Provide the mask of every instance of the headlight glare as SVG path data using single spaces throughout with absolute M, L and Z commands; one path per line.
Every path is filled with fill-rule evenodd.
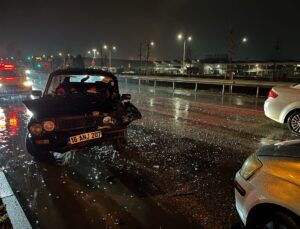
M 52 121 L 44 121 L 43 124 L 43 129 L 48 132 L 52 132 L 55 128 L 55 123 Z
M 32 86 L 32 82 L 30 81 L 26 81 L 22 84 L 27 87 L 28 87 Z
M 36 123 L 32 124 L 29 128 L 31 134 L 36 136 L 41 134 L 43 130 L 42 125 L 38 124 L 39 123 Z
M 246 180 L 250 179 L 258 169 L 262 167 L 263 164 L 262 163 L 258 158 L 256 154 L 253 154 L 247 158 L 239 172 L 242 177 Z

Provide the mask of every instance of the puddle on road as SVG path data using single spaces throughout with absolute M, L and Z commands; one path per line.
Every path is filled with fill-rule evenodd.
M 153 192 L 144 186 L 140 186 L 145 178 L 136 174 L 132 174 L 125 171 L 125 175 L 112 170 L 106 166 L 104 161 L 107 157 L 112 158 L 117 157 L 115 152 L 111 146 L 107 146 L 100 149 L 97 147 L 91 150 L 93 152 L 85 152 L 67 153 L 60 157 L 60 164 L 63 160 L 64 167 L 69 175 L 64 176 L 64 186 L 74 191 L 74 196 L 80 196 L 85 205 L 91 205 L 88 207 L 93 209 L 93 213 L 97 212 L 97 216 L 101 215 L 105 223 L 112 221 L 123 226 L 133 228 L 173 228 L 179 225 L 189 227 L 189 223 L 181 217 L 163 208 L 160 203 L 155 202 L 152 198 Z M 143 196 L 140 190 L 142 187 Z M 95 218 L 93 218 L 92 222 L 95 222 Z
M 46 163 L 26 162 L 26 167 L 16 168 L 10 168 L 7 172 L 9 180 L 15 184 L 17 195 L 25 207 L 26 212 L 34 225 L 44 228 L 53 228 L 59 225 L 62 228 L 84 228 L 89 227 L 100 228 L 109 227 L 116 228 L 120 226 L 127 228 L 173 228 L 179 225 L 189 227 L 188 222 L 165 209 L 152 199 L 150 195 L 138 196 L 133 188 L 140 188 L 126 185 L 132 182 L 133 177 L 128 173 L 125 177 L 111 171 L 107 167 L 99 158 L 99 155 L 86 152 L 78 152 L 76 153 L 65 153 L 64 166 L 50 165 Z M 109 146 L 107 152 L 110 158 L 113 153 Z M 103 154 L 98 150 L 98 154 Z M 53 219 L 49 222 L 49 217 Z M 146 193 L 148 190 L 142 190 Z

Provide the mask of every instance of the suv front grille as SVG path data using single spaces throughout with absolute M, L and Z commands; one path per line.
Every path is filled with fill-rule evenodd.
M 67 131 L 85 128 L 88 128 L 96 126 L 100 122 L 96 120 L 100 118 L 91 117 L 79 116 L 81 117 L 76 117 L 60 118 L 56 120 L 56 130 L 61 131 Z

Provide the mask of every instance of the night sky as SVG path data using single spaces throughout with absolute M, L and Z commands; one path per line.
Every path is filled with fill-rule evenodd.
M 236 57 L 240 59 L 271 59 L 275 57 L 293 59 L 300 59 L 300 17 L 299 13 L 300 7 L 299 0 L 174 0 L 154 0 L 150 1 L 136 0 L 50 0 L 46 1 L 38 0 L 0 0 L 0 26 L 1 30 L 0 43 L 0 56 L 4 55 L 9 45 L 21 50 L 24 55 L 49 54 L 56 54 L 60 51 L 65 52 L 69 49 L 72 54 L 86 54 L 87 50 L 95 47 L 99 49 L 103 43 L 116 45 L 118 49 L 113 57 L 138 59 L 138 48 L 140 42 L 155 41 L 156 45 L 151 54 L 152 58 L 163 59 L 180 59 L 182 54 L 182 44 L 176 38 L 178 32 L 194 36 L 191 44 L 193 58 L 202 58 L 209 54 L 218 54 L 227 53 L 229 41 L 229 30 L 233 28 L 236 40 L 245 35 L 250 39 L 247 44 L 240 46 L 236 52 Z M 277 39 L 279 43 L 279 51 L 275 49 Z

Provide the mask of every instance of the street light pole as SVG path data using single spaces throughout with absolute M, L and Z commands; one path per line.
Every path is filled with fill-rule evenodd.
M 183 68 L 184 70 L 186 56 L 186 40 L 184 39 L 183 45 L 184 43 L 183 50 L 183 61 L 182 64 L 183 62 L 182 66 L 183 64 Z
M 182 66 L 182 70 L 184 74 L 185 65 L 186 53 L 186 43 L 187 41 L 191 42 L 192 41 L 192 37 L 190 36 L 186 39 L 182 34 L 178 34 L 177 36 L 178 40 L 183 40 L 183 53 Z
M 147 42 L 146 46 L 147 46 L 146 61 L 146 76 L 148 73 L 148 64 L 150 56 L 150 49 L 152 46 L 153 48 L 155 44 L 152 40 L 152 42 Z
M 226 80 L 228 75 L 230 80 L 234 79 L 233 78 L 233 74 L 234 70 L 233 65 L 233 60 L 235 55 L 238 50 L 242 45 L 247 43 L 248 42 L 248 38 L 244 36 L 245 37 L 241 37 L 236 41 L 234 34 L 234 32 L 232 28 L 230 31 L 230 43 L 228 53 L 229 66 L 227 67 L 227 71 L 225 74 L 225 78 Z
M 112 54 L 111 53 L 111 49 L 109 49 L 109 69 L 111 69 L 111 58 Z
M 104 50 L 108 50 L 109 54 L 109 71 L 111 69 L 112 65 L 112 50 L 115 51 L 116 51 L 117 47 L 116 49 L 116 46 L 108 47 L 110 46 L 104 45 L 103 48 Z
M 96 54 L 97 50 L 95 49 L 91 50 L 93 51 L 93 58 L 95 59 L 96 58 Z

